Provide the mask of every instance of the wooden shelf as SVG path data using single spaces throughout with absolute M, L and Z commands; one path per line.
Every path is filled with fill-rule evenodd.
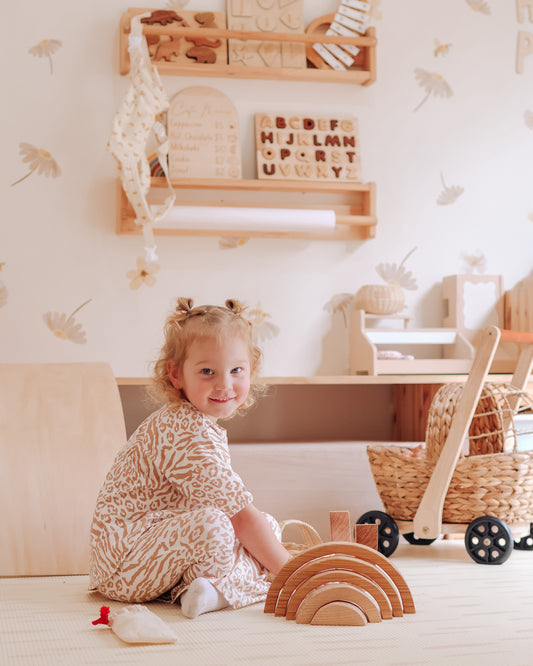
M 158 25 L 143 25 L 143 35 L 170 35 L 174 37 L 204 37 L 261 42 L 290 42 L 306 45 L 306 50 L 318 41 L 322 43 L 353 45 L 361 49 L 350 69 L 338 71 L 326 67 L 317 69 L 309 60 L 306 68 L 262 67 L 220 63 L 213 64 L 193 62 L 186 64 L 161 61 L 154 62 L 160 74 L 179 76 L 240 78 L 249 79 L 341 83 L 349 83 L 359 85 L 368 85 L 376 81 L 376 44 L 375 29 L 370 26 L 364 36 L 347 37 L 341 36 L 327 36 L 320 31 L 298 34 L 228 30 L 209 28 L 178 28 L 171 24 L 166 26 Z M 138 8 L 130 8 L 122 16 L 120 22 L 120 72 L 123 76 L 129 73 L 130 66 L 128 48 L 128 38 L 132 16 L 149 10 Z M 322 18 L 334 17 L 333 13 Z
M 439 385 L 466 381 L 468 374 L 461 373 L 454 375 L 450 374 L 440 375 L 387 375 L 365 376 L 344 375 L 336 376 L 311 376 L 291 377 L 287 376 L 277 377 L 262 377 L 262 382 L 269 386 L 331 386 L 386 385 L 392 386 L 397 385 Z M 149 377 L 117 377 L 116 381 L 119 386 L 146 386 L 151 382 Z M 511 374 L 490 374 L 489 381 L 498 383 L 511 381 Z M 533 392 L 533 378 L 528 385 L 528 390 Z
M 332 232 L 247 231 L 231 229 L 220 230 L 153 228 L 156 235 L 283 238 L 296 238 L 314 240 L 366 240 L 374 237 L 377 221 L 375 183 L 352 183 L 329 181 L 313 181 L 222 179 L 172 179 L 172 185 L 177 194 L 176 205 L 275 208 L 314 209 L 334 209 L 336 216 L 336 227 Z M 140 228 L 136 223 L 132 208 L 119 182 L 119 204 L 117 214 L 117 234 L 141 234 Z M 152 178 L 148 201 L 151 205 L 161 203 L 168 192 L 166 180 L 162 178 Z

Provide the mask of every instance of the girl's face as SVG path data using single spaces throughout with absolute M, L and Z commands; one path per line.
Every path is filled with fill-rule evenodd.
M 169 377 L 175 389 L 181 389 L 188 400 L 214 423 L 219 419 L 229 418 L 245 401 L 250 389 L 250 365 L 248 345 L 241 337 L 224 337 L 220 339 L 212 338 L 196 338 L 191 344 L 180 372 L 172 363 L 169 367 Z

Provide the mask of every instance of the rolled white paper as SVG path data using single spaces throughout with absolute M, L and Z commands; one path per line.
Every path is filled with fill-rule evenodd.
M 247 231 L 304 232 L 335 231 L 335 214 L 334 210 L 310 209 L 292 209 L 270 208 L 178 205 L 171 208 L 165 216 L 157 224 L 157 228 L 170 229 L 238 230 Z M 156 206 L 151 206 L 152 210 L 158 209 Z

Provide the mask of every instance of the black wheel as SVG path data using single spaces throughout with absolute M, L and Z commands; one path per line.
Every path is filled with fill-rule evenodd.
M 378 551 L 386 557 L 390 557 L 397 548 L 399 541 L 399 532 L 398 527 L 393 518 L 384 512 L 376 510 L 374 511 L 369 511 L 364 514 L 357 520 L 357 524 L 378 524 Z
M 513 549 L 513 538 L 510 530 L 504 522 L 497 518 L 490 516 L 483 516 L 477 518 L 468 525 L 465 535 L 465 544 L 467 552 L 474 561 L 481 564 L 502 564 L 508 559 Z
M 403 538 L 411 545 L 429 545 L 433 543 L 437 539 L 433 538 L 432 539 L 418 538 L 416 537 L 413 532 L 412 532 L 402 534 Z
M 533 551 L 533 522 L 530 525 L 530 534 L 523 537 L 518 541 L 514 541 L 514 549 L 518 550 L 522 550 Z

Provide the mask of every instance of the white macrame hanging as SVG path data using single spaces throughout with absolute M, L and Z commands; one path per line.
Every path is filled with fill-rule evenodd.
M 118 162 L 122 186 L 134 210 L 136 221 L 142 227 L 146 258 L 150 262 L 157 260 L 153 228 L 164 217 L 175 202 L 175 197 L 168 175 L 167 157 L 168 153 L 168 141 L 164 126 L 157 119 L 159 115 L 168 109 L 169 104 L 158 73 L 151 62 L 146 41 L 142 33 L 141 19 L 150 16 L 150 12 L 132 17 L 129 39 L 130 71 L 131 84 L 114 118 L 112 133 L 108 145 L 110 151 Z M 152 131 L 158 143 L 158 158 L 166 178 L 170 194 L 154 215 L 146 199 L 150 188 L 150 167 L 146 152 L 147 141 Z

